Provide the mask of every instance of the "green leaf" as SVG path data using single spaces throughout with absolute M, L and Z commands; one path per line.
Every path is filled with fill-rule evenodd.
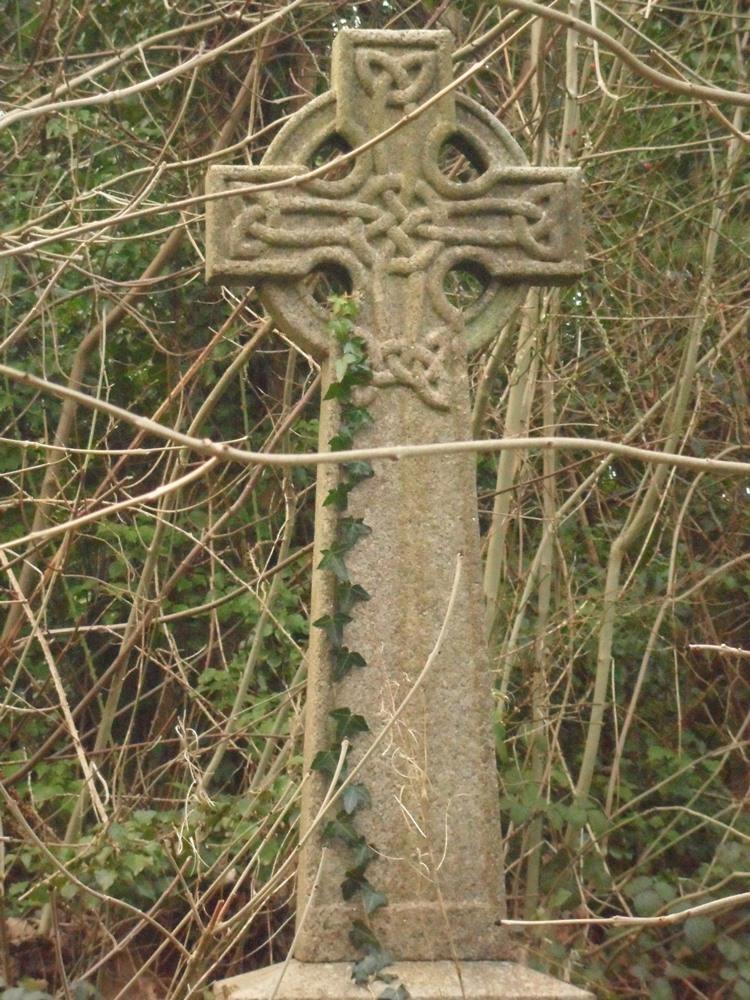
M 384 956 L 389 953 L 382 951 L 379 940 L 371 928 L 366 925 L 363 921 L 355 920 L 349 933 L 349 937 L 351 942 L 355 948 L 366 948 L 376 954 L 380 953 Z M 388 961 L 383 964 L 388 965 L 392 963 L 392 959 L 388 956 Z
M 372 533 L 372 529 L 360 518 L 350 518 L 341 518 L 339 522 L 337 537 L 341 551 L 347 551 L 353 547 L 359 541 Z
M 353 444 L 353 438 L 351 430 L 348 427 L 344 426 L 339 429 L 338 433 L 331 437 L 329 441 L 329 447 L 331 451 L 340 451 L 349 450 Z
M 599 808 L 589 808 L 587 812 L 587 822 L 595 836 L 600 837 L 604 835 L 610 828 L 611 824 L 607 816 Z
M 346 292 L 337 294 L 335 293 L 327 297 L 331 310 L 336 318 L 355 318 L 358 313 L 358 305 L 357 300 L 350 294 Z
M 373 425 L 374 419 L 370 411 L 366 407 L 346 406 L 343 415 L 347 429 L 354 435 Z
M 366 807 L 371 805 L 371 796 L 365 784 L 361 782 L 353 782 L 345 787 L 341 795 L 341 802 L 343 810 L 349 815 L 352 815 L 357 809 Z
M 403 984 L 401 984 L 397 987 L 387 986 L 378 996 L 378 1000 L 409 1000 L 410 994 Z
M 688 917 L 683 926 L 683 934 L 688 945 L 692 951 L 702 951 L 716 940 L 716 928 L 713 918 L 701 915 Z
M 360 888 L 365 911 L 368 916 L 380 908 L 388 905 L 388 899 L 385 894 L 374 887 L 364 878 L 360 886 Z
M 331 570 L 339 581 L 344 583 L 349 581 L 348 572 L 343 556 L 349 547 L 343 548 L 337 545 L 335 545 L 330 548 L 324 550 L 318 568 Z
M 652 887 L 637 894 L 633 901 L 633 908 L 637 916 L 642 916 L 649 917 L 654 915 L 663 908 L 664 901 L 658 893 Z
M 353 328 L 350 318 L 341 314 L 341 309 L 337 301 L 334 311 L 340 314 L 329 322 L 329 327 L 332 333 L 338 338 L 342 338 L 348 341 Z
M 340 382 L 335 381 L 330 384 L 324 396 L 324 400 L 345 400 L 348 398 L 349 392 L 348 388 Z
M 368 949 L 364 957 L 352 966 L 352 978 L 357 985 L 366 985 L 384 969 L 391 965 L 393 961 L 391 954 L 387 950 L 381 949 L 377 940 L 373 935 L 375 945 L 365 945 Z
M 587 822 L 587 813 L 584 808 L 576 806 L 570 806 L 567 810 L 567 818 L 571 827 L 576 830 L 580 830 L 584 828 Z
M 734 964 L 738 963 L 743 956 L 744 952 L 743 946 L 739 942 L 732 938 L 723 937 L 717 943 L 717 947 L 721 954 L 726 958 L 727 962 Z
M 323 630 L 332 646 L 337 647 L 342 646 L 343 640 L 343 631 L 346 625 L 352 621 L 349 615 L 341 613 L 335 613 L 323 616 L 312 623 L 314 627 Z
M 340 751 L 330 749 L 317 752 L 313 760 L 311 766 L 311 770 L 324 774 L 329 780 L 335 775 L 340 756 Z M 342 775 L 345 767 L 345 764 L 342 770 Z
M 363 837 L 357 846 L 354 857 L 355 866 L 346 872 L 347 876 L 353 876 L 357 871 L 360 875 L 365 871 L 370 862 L 374 860 L 378 857 L 377 851 Z
M 78 894 L 78 887 L 73 883 L 65 882 L 59 890 L 61 898 L 65 901 L 68 902 L 72 901 Z
M 352 847 L 358 847 L 363 839 L 361 835 L 357 833 L 352 824 L 351 820 L 342 812 L 335 819 L 328 822 L 324 828 L 323 833 L 323 837 L 324 841 L 339 840 Z
M 87 982 L 79 979 L 74 981 L 71 985 L 70 992 L 72 1000 L 97 1000 L 101 1000 L 101 995 L 93 984 Z
M 345 739 L 349 739 L 361 733 L 369 732 L 369 727 L 362 715 L 352 713 L 350 709 L 343 707 L 341 708 L 332 710 L 328 715 L 334 720 L 335 726 L 335 739 L 339 743 Z
M 347 509 L 348 503 L 348 497 L 351 487 L 348 483 L 340 483 L 329 491 L 323 503 L 326 506 L 331 506 L 338 511 L 343 511 Z
M 661 977 L 652 981 L 649 986 L 649 992 L 650 1000 L 674 1000 L 675 995 L 671 985 L 667 979 Z
M 360 584 L 353 584 L 349 581 L 345 582 L 340 582 L 336 587 L 335 594 L 338 605 L 341 612 L 345 613 L 349 612 L 355 603 L 370 601 L 370 594 Z
M 367 985 L 377 970 L 376 967 L 377 958 L 370 952 L 352 966 L 352 979 L 356 985 L 363 986 Z
M 358 652 L 352 651 L 344 646 L 340 646 L 333 649 L 332 657 L 333 677 L 334 681 L 339 681 L 345 677 L 353 668 L 361 668 L 366 666 L 366 661 Z
M 149 867 L 151 863 L 151 859 L 147 855 L 139 854 L 132 852 L 125 852 L 122 857 L 122 867 L 126 869 L 131 876 L 136 876 Z
M 106 892 L 115 882 L 117 878 L 117 873 L 110 869 L 103 868 L 96 871 L 95 876 L 95 880 L 102 891 Z
M 342 314 L 341 301 L 337 299 L 336 302 L 332 298 L 331 303 L 335 316 L 329 323 L 329 329 L 337 338 L 342 337 L 348 339 L 352 329 L 351 320 Z
M 371 462 L 364 460 L 356 460 L 358 461 L 347 462 L 343 464 L 342 468 L 345 474 L 351 477 L 357 477 L 361 479 L 369 478 L 374 475 L 374 470 Z
M 356 545 L 359 540 L 371 533 L 371 528 L 364 523 L 362 519 L 345 517 L 339 520 L 336 541 L 328 548 L 324 549 L 318 568 L 332 570 L 338 579 L 342 582 L 347 582 L 349 578 L 344 559 L 345 554 Z
M 629 882 L 626 887 L 627 895 L 632 899 L 641 892 L 652 887 L 653 879 L 649 876 L 642 875 L 636 877 Z
M 360 890 L 364 879 L 360 876 L 355 876 L 353 877 L 346 877 L 341 883 L 340 889 L 341 887 L 342 896 L 345 901 L 351 900 Z
M 350 394 L 352 389 L 357 386 L 367 385 L 371 382 L 372 376 L 372 372 L 369 366 L 366 362 L 351 362 L 347 367 L 346 373 L 342 381 L 342 383 L 346 390 L 347 396 Z
M 374 476 L 374 470 L 371 463 L 366 461 L 357 461 L 353 462 L 345 463 L 342 468 L 342 472 L 346 479 L 346 486 L 349 491 L 356 487 L 360 483 Z

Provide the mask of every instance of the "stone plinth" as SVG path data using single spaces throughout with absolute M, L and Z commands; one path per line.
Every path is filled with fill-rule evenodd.
M 593 994 L 512 962 L 438 962 L 400 962 L 387 969 L 406 985 L 412 1000 L 591 1000 Z M 224 980 L 214 989 L 218 1000 L 344 1000 L 366 1000 L 370 997 L 377 997 L 386 984 L 376 981 L 368 987 L 357 986 L 351 979 L 351 966 L 345 963 L 304 963 L 292 960 L 285 970 L 282 964 Z

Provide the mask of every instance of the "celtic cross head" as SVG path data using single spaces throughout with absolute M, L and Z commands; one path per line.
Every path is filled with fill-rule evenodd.
M 485 344 L 497 331 L 530 285 L 566 283 L 581 275 L 583 263 L 579 170 L 567 168 L 533 168 L 505 128 L 475 102 L 452 90 L 450 32 L 342 30 L 333 43 L 332 90 L 311 102 L 284 125 L 258 167 L 210 167 L 207 179 L 207 275 L 212 281 L 256 283 L 266 306 L 288 336 L 320 359 L 328 353 L 327 312 L 310 291 L 310 275 L 317 271 L 336 273 L 360 299 L 359 327 L 368 344 L 375 386 L 407 385 L 432 407 L 450 406 L 450 370 L 453 359 Z M 325 149 L 357 150 L 344 177 L 308 176 Z M 458 270 L 471 276 L 479 293 L 467 308 L 460 308 L 445 291 L 450 274 Z M 459 151 L 470 168 L 455 175 L 443 166 L 443 150 Z

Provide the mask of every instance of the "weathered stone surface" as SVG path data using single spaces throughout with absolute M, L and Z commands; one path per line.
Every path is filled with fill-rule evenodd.
M 412 1000 L 591 1000 L 591 994 L 542 974 L 510 962 L 401 962 L 388 969 L 407 985 Z M 374 983 L 374 994 L 352 982 L 350 965 L 343 963 L 310 964 L 292 961 L 286 969 L 281 965 L 225 980 L 216 989 L 218 1000 L 268 1000 L 275 995 L 275 1000 L 359 1000 L 381 992 L 383 984 Z
M 362 447 L 410 441 L 422 443 L 460 440 L 469 437 L 469 395 L 465 354 L 490 339 L 530 283 L 558 283 L 581 274 L 582 252 L 578 170 L 531 168 L 509 134 L 476 104 L 451 92 L 450 35 L 446 32 L 376 32 L 342 30 L 334 44 L 333 87 L 286 123 L 259 167 L 213 167 L 208 174 L 207 193 L 232 192 L 207 204 L 207 272 L 212 281 L 256 281 L 265 304 L 287 335 L 321 360 L 325 389 L 330 382 L 327 318 L 302 279 L 314 268 L 334 266 L 347 272 L 360 305 L 356 331 L 367 340 L 375 382 L 366 401 L 375 423 L 356 440 Z M 373 736 L 387 726 L 436 646 L 459 562 L 462 566 L 459 593 L 434 665 L 411 703 L 362 770 L 374 804 L 357 815 L 357 826 L 380 852 L 366 876 L 390 901 L 372 920 L 377 936 L 396 958 L 405 960 L 502 959 L 508 950 L 498 923 L 504 913 L 500 824 L 495 768 L 490 679 L 483 637 L 474 457 L 453 455 L 376 463 L 375 476 L 352 491 L 347 514 L 362 518 L 373 530 L 346 559 L 351 576 L 372 598 L 357 606 L 345 642 L 369 663 L 335 685 L 325 635 L 311 629 L 305 747 L 305 767 L 331 742 L 330 710 L 346 705 L 365 716 Z M 300 855 L 297 959 L 320 963 L 350 960 L 349 930 L 362 904 L 342 899 L 340 888 L 350 853 L 312 835 Z M 295 182 L 327 142 L 361 145 L 402 122 L 407 121 L 361 154 L 343 179 Z M 315 566 L 335 535 L 336 514 L 322 503 L 336 479 L 337 468 L 323 465 L 318 472 Z M 459 264 L 481 277 L 486 289 L 474 306 L 461 313 L 443 291 L 446 274 Z M 439 151 L 446 142 L 465 152 L 475 169 L 473 180 L 452 179 L 440 169 Z M 326 790 L 322 776 L 313 774 L 303 796 L 301 830 L 308 831 Z M 314 579 L 312 621 L 332 610 L 333 579 L 320 570 Z M 323 451 L 336 428 L 336 406 L 322 405 L 320 446 Z M 356 764 L 369 743 L 359 736 L 349 761 Z M 583 996 L 576 993 L 511 993 L 507 996 Z

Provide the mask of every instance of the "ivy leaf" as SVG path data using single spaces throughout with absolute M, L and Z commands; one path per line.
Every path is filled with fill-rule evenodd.
M 352 816 L 356 810 L 371 805 L 371 797 L 366 785 L 360 782 L 353 782 L 346 786 L 341 794 L 341 802 L 344 812 Z
M 368 385 L 372 378 L 372 372 L 368 364 L 364 361 L 360 362 L 350 362 L 347 366 L 346 371 L 341 383 L 345 388 L 348 397 L 354 387 L 362 385 Z
M 403 984 L 401 984 L 397 987 L 388 986 L 378 995 L 378 1000 L 410 1000 L 410 994 Z
M 360 877 L 347 877 L 342 882 L 340 887 L 341 887 L 342 896 L 345 901 L 349 901 L 358 893 L 361 888 L 363 879 Z
M 321 773 L 330 780 L 335 775 L 340 756 L 340 748 L 319 751 L 315 756 L 311 765 L 311 770 Z M 346 764 L 343 765 L 340 777 L 345 775 Z
M 358 484 L 374 476 L 374 470 L 370 461 L 356 461 L 343 464 L 343 472 L 347 478 L 347 486 L 349 490 L 353 489 Z
M 346 510 L 348 505 L 348 495 L 352 487 L 350 483 L 346 482 L 342 482 L 330 490 L 323 502 L 324 506 L 333 506 L 335 510 L 340 511 Z
M 388 899 L 386 895 L 374 887 L 364 878 L 360 885 L 360 890 L 365 911 L 368 916 L 373 914 L 376 910 L 388 905 Z
M 362 920 L 355 920 L 349 932 L 349 937 L 351 942 L 355 948 L 366 948 L 370 953 L 379 954 L 383 957 L 383 963 L 382 968 L 393 963 L 389 953 L 382 950 L 379 940 L 373 931 Z M 387 955 L 388 961 L 384 960 Z
M 360 518 L 343 517 L 339 519 L 337 538 L 329 548 L 324 549 L 318 568 L 322 569 L 327 568 L 332 570 L 339 580 L 346 582 L 349 578 L 344 559 L 345 554 L 356 545 L 358 541 L 371 533 L 372 529 Z
M 345 739 L 350 739 L 360 733 L 369 732 L 369 727 L 362 715 L 352 713 L 350 709 L 344 707 L 330 711 L 329 716 L 334 720 L 336 731 L 335 739 L 339 743 Z
M 346 427 L 342 427 L 337 434 L 332 437 L 329 441 L 329 447 L 331 451 L 338 451 L 349 450 L 353 444 L 353 436 L 350 428 Z
M 366 955 L 352 966 L 352 978 L 358 986 L 366 986 L 378 970 L 376 957 L 371 953 Z
M 105 892 L 113 885 L 117 878 L 117 873 L 111 869 L 102 868 L 95 871 L 95 879 L 100 889 Z
M 372 950 L 352 966 L 352 978 L 356 984 L 362 986 L 368 984 L 372 978 L 376 976 L 382 969 L 391 964 L 391 957 L 389 953 L 378 950 Z M 387 959 L 384 965 L 384 958 Z
M 340 381 L 334 381 L 329 386 L 324 397 L 325 400 L 345 400 L 348 398 L 350 390 Z
M 344 357 L 337 359 L 335 363 L 335 371 L 337 379 L 342 385 L 343 383 L 351 362 L 350 359 L 345 356 Z
M 689 947 L 695 952 L 700 952 L 716 941 L 716 928 L 713 918 L 697 915 L 687 919 L 683 927 L 683 935 Z
M 344 417 L 348 430 L 354 435 L 373 425 L 374 419 L 369 409 L 363 407 L 347 406 L 345 410 Z
M 344 813 L 340 813 L 335 819 L 328 822 L 324 828 L 323 833 L 324 842 L 337 839 L 342 841 L 350 847 L 358 847 L 360 842 L 363 838 L 355 830 L 350 819 Z
M 333 677 L 334 681 L 340 681 L 354 668 L 361 668 L 366 666 L 366 662 L 362 655 L 357 652 L 351 650 L 344 646 L 334 648 L 332 657 Z
M 340 610 L 344 613 L 349 612 L 356 603 L 370 600 L 370 594 L 360 585 L 346 581 L 337 585 L 335 593 Z
M 364 340 L 360 337 L 346 338 L 341 344 L 342 348 L 341 355 L 335 362 L 334 368 L 338 382 L 345 384 L 355 379 L 359 380 L 364 372 L 370 379 L 371 375 L 367 362 L 366 347 Z
M 343 631 L 345 626 L 351 621 L 351 617 L 347 614 L 336 612 L 337 613 L 325 615 L 313 622 L 313 627 L 323 630 L 332 646 L 337 647 L 342 646 L 343 640 Z
M 347 551 L 357 544 L 362 538 L 366 537 L 372 533 L 372 529 L 360 518 L 341 518 L 339 522 L 338 531 L 338 541 L 340 546 L 345 547 L 342 551 Z
M 350 319 L 342 314 L 341 306 L 339 301 L 331 302 L 334 312 L 339 313 L 338 317 L 330 321 L 329 326 L 332 333 L 338 338 L 343 338 L 348 339 L 352 329 L 352 324 Z
M 339 581 L 344 582 L 349 582 L 348 571 L 343 556 L 349 547 L 343 547 L 339 544 L 336 544 L 324 550 L 320 561 L 318 565 L 318 569 L 327 569 L 331 570 Z
M 355 867 L 346 872 L 347 875 L 354 875 L 355 871 L 361 874 L 365 871 L 370 862 L 378 857 L 377 851 L 367 841 L 364 837 L 357 847 L 354 858 L 355 863 Z

